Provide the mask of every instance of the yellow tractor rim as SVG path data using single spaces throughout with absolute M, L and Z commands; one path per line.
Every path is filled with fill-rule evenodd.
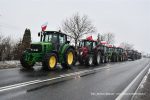
M 71 52 L 69 52 L 68 55 L 67 59 L 68 57 L 68 64 L 71 65 L 73 61 L 73 53 Z
M 55 56 L 51 56 L 49 60 L 49 66 L 52 70 L 55 66 L 56 64 L 56 57 Z

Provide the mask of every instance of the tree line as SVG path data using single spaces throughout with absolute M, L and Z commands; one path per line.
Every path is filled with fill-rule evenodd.
M 31 34 L 30 29 L 25 29 L 25 31 L 22 39 L 18 39 L 20 40 L 14 42 L 11 38 L 12 37 L 4 37 L 1 33 L 0 36 L 0 61 L 11 60 L 19 60 L 21 55 L 25 49 L 30 47 L 31 39 Z
M 79 13 L 75 13 L 77 14 L 74 14 L 70 17 L 66 18 L 62 23 L 61 28 L 62 29 L 61 31 L 67 34 L 70 38 L 73 43 L 74 43 L 75 47 L 77 47 L 79 42 L 83 37 L 84 36 L 88 34 L 95 34 L 96 32 L 96 28 L 92 23 L 92 21 L 87 17 L 89 16 L 85 15 L 81 16 Z M 25 49 L 30 47 L 31 41 L 31 30 L 26 28 L 22 39 L 17 40 L 19 41 L 12 42 L 14 41 L 10 38 L 12 37 L 4 37 L 1 33 L 0 36 L 0 61 L 11 60 L 19 60 L 21 55 Z M 97 35 L 97 40 L 100 41 L 105 41 L 109 44 L 112 44 L 112 46 L 115 42 L 115 35 L 113 33 L 109 32 L 110 33 L 98 34 Z M 120 44 L 121 47 L 125 49 L 133 49 L 133 45 L 125 42 L 124 42 Z

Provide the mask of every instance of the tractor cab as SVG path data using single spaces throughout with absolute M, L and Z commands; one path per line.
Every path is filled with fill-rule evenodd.
M 67 40 L 67 35 L 63 33 L 55 31 L 45 31 L 41 33 L 40 38 L 40 42 L 53 43 L 51 44 L 55 47 L 53 48 L 58 51 L 63 44 L 68 43 L 70 42 L 68 41 Z
M 92 40 L 85 40 L 87 39 L 80 41 L 79 44 L 79 48 L 85 48 L 89 50 L 89 51 L 93 51 L 91 50 L 96 47 L 97 43 L 96 41 Z
M 117 49 L 117 53 L 122 54 L 123 52 L 123 48 L 119 47 L 115 48 Z

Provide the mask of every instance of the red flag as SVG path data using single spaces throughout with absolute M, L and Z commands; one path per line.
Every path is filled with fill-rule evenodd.
M 41 27 L 42 31 L 45 31 L 47 27 L 48 22 L 44 23 Z
M 92 36 L 90 36 L 85 39 L 89 40 L 93 40 Z

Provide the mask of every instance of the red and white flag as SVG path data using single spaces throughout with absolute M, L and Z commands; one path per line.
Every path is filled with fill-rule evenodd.
M 44 23 L 41 27 L 42 31 L 45 31 L 47 27 L 48 23 L 47 21 L 46 23 Z

